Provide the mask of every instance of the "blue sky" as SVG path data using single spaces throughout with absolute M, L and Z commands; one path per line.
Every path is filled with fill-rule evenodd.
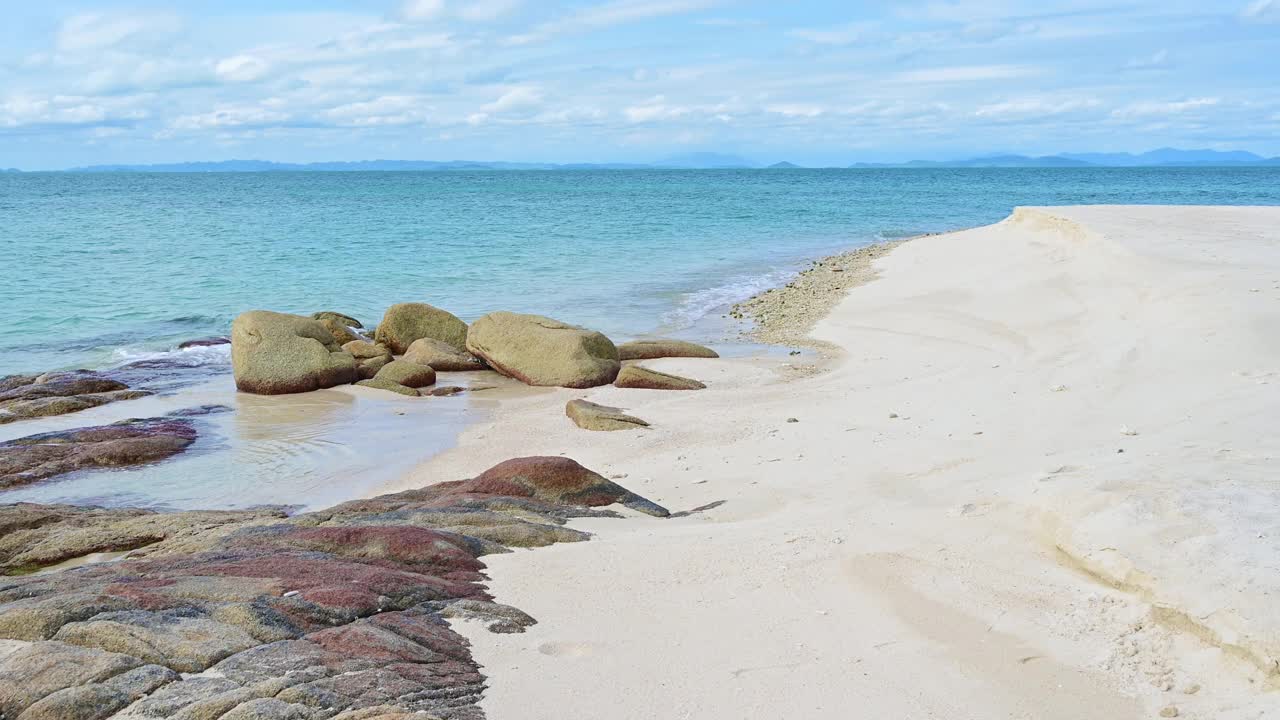
M 987 152 L 1140 151 L 1166 145 L 1246 150 L 1280 156 L 1280 0 L 1187 1 L 927 0 L 892 2 L 789 2 L 746 0 L 204 0 L 160 3 L 5 0 L 0 28 L 0 165 L 43 170 L 86 164 L 251 158 L 284 161 L 391 159 L 570 161 L 650 161 L 681 152 L 720 151 L 769 162 L 785 159 L 805 164 L 968 156 Z

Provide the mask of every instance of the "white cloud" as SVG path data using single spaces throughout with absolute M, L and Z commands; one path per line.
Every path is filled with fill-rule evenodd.
M 164 14 L 154 15 L 142 15 L 130 14 L 110 15 L 95 13 L 83 13 L 66 18 L 58 31 L 56 39 L 58 50 L 69 53 L 97 51 L 117 46 L 137 38 L 149 39 L 174 33 L 181 29 L 181 22 L 176 16 Z
M 423 22 L 437 19 L 444 15 L 445 7 L 445 0 L 405 0 L 400 9 L 400 16 L 404 19 L 411 22 Z
M 129 101 L 121 100 L 110 102 L 90 97 L 59 95 L 48 97 L 37 97 L 26 95 L 13 95 L 0 102 L 0 128 L 17 128 L 29 126 L 56 125 L 82 126 L 87 125 L 98 125 L 115 121 L 137 120 L 147 116 L 144 111 L 130 106 Z
M 543 105 L 543 94 L 539 88 L 531 86 L 518 86 L 508 90 L 493 102 L 484 105 L 481 109 L 486 115 L 499 114 L 530 114 L 540 109 Z
M 996 120 L 1019 120 L 1061 115 L 1096 108 L 1103 104 L 1095 98 L 1076 99 L 1023 98 L 980 106 L 973 113 L 975 117 Z
M 258 106 L 234 105 L 224 105 L 206 113 L 179 116 L 170 123 L 171 128 L 178 130 L 201 130 L 266 126 L 281 123 L 289 118 L 288 114 L 280 111 Z
M 1143 102 L 1133 103 L 1112 112 L 1112 116 L 1119 119 L 1135 119 L 1176 115 L 1218 105 L 1221 100 L 1213 97 L 1203 97 L 1171 102 Z
M 542 41 L 563 33 L 591 31 L 612 26 L 667 16 L 691 13 L 720 5 L 724 0 L 617 0 L 604 4 L 586 7 L 561 18 L 535 27 L 531 32 L 509 38 L 508 44 L 519 45 Z
M 826 28 L 803 28 L 791 30 L 788 34 L 819 45 L 845 46 L 867 41 L 876 35 L 876 26 L 871 23 L 853 23 L 841 26 Z
M 425 98 L 414 95 L 386 95 L 367 101 L 351 103 L 336 107 L 324 113 L 331 119 L 337 121 L 341 124 L 359 127 L 395 126 L 419 124 L 429 121 L 435 113 L 435 108 L 428 104 Z
M 957 66 L 932 68 L 900 72 L 893 76 L 897 80 L 908 83 L 948 83 L 977 82 L 1024 77 L 1037 74 L 1038 70 L 1034 67 L 1017 65 L 975 65 L 971 66 Z
M 663 96 L 657 96 L 641 104 L 628 107 L 623 110 L 624 115 L 631 123 L 643 123 L 658 120 L 678 118 L 689 114 L 691 110 L 686 107 L 668 105 Z
M 1275 22 L 1280 22 L 1280 0 L 1255 0 L 1242 9 L 1241 17 L 1247 21 L 1264 23 Z
M 215 67 L 215 73 L 220 79 L 230 82 L 250 82 L 263 78 L 269 69 L 269 64 L 261 58 L 251 55 L 237 55 L 219 61 Z
M 792 104 L 780 104 L 770 105 L 765 108 L 767 112 L 782 115 L 788 117 L 797 117 L 812 118 L 820 116 L 824 113 L 824 108 L 815 104 L 794 103 Z
M 474 22 L 490 22 L 506 16 L 515 11 L 521 4 L 521 0 L 470 0 L 466 5 L 455 11 L 457 16 L 464 20 Z

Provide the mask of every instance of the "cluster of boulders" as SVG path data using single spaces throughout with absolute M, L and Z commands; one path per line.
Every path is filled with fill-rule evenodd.
M 274 509 L 158 514 L 147 510 L 18 505 L 0 508 L 0 570 L 12 577 L 0 578 L 0 718 L 7 720 L 134 720 L 168 718 L 239 720 L 469 720 L 483 717 L 477 705 L 485 680 L 464 639 L 447 625 L 446 618 L 479 619 L 495 632 L 517 632 L 536 621 L 517 609 L 495 603 L 483 586 L 482 555 L 589 538 L 564 524 L 568 518 L 617 516 L 601 507 L 615 503 L 655 516 L 668 516 L 667 510 L 564 457 L 532 457 L 507 461 L 472 479 L 358 501 L 291 518 Z M 25 574 L 81 555 L 129 550 L 127 559 L 42 574 Z
M 530 385 L 585 388 L 614 383 L 621 387 L 660 389 L 697 389 L 705 387 L 699 382 L 630 365 L 624 367 L 623 361 L 673 357 L 719 357 L 712 349 L 678 340 L 644 340 L 617 346 L 603 334 L 538 315 L 496 312 L 483 316 L 470 325 L 445 310 L 423 303 L 403 303 L 391 306 L 372 333 L 351 316 L 327 311 L 308 317 L 264 311 L 244 312 L 232 325 L 232 364 L 238 389 L 257 394 L 297 393 L 351 383 L 411 396 L 432 394 L 424 389 L 435 383 L 435 373 L 490 369 Z

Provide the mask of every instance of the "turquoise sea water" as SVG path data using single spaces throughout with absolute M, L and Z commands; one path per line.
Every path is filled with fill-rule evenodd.
M 993 223 L 1017 205 L 1096 203 L 1280 204 L 1280 168 L 1180 169 L 1036 169 L 450 172 L 436 173 L 38 174 L 0 175 L 0 302 L 8 326 L 0 338 L 0 374 L 68 367 L 104 367 L 168 350 L 184 339 L 225 333 L 236 313 L 256 308 L 301 312 L 337 309 L 372 323 L 395 301 L 427 301 L 469 319 L 497 308 L 535 312 L 594 327 L 617 337 L 685 329 L 729 303 L 776 283 L 805 258 L 881 239 Z M 225 354 L 208 353 L 211 362 L 225 361 Z

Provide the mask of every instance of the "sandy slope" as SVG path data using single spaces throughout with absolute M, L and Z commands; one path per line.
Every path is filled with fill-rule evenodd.
M 490 558 L 495 594 L 541 621 L 524 636 L 497 636 L 466 627 L 492 680 L 486 706 L 492 718 L 1093 718 L 1183 717 L 1280 718 L 1280 492 L 1275 461 L 1280 446 L 1280 208 L 1081 207 L 1021 210 L 995 226 L 912 241 L 877 262 L 883 277 L 850 292 L 814 334 L 846 350 L 824 374 L 797 380 L 774 360 L 666 360 L 649 365 L 705 380 L 706 392 L 547 391 L 512 402 L 495 422 L 469 430 L 458 447 L 417 470 L 407 485 L 465 476 L 512 455 L 566 453 L 676 510 L 725 499 L 715 510 L 665 521 L 643 518 L 578 522 L 596 541 Z M 622 406 L 655 424 L 650 431 L 588 434 L 563 418 L 562 405 L 571 396 Z

